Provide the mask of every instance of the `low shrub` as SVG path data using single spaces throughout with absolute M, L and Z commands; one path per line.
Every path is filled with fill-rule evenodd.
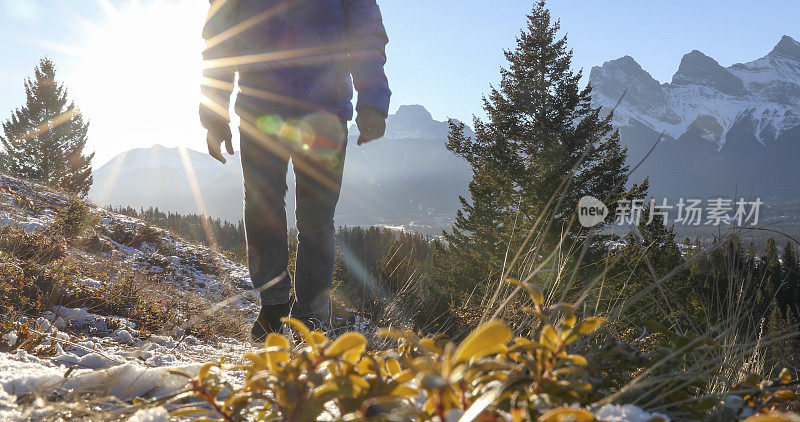
M 23 262 L 33 262 L 39 264 L 46 264 L 66 256 L 66 247 L 64 238 L 58 235 L 49 234 L 42 232 L 35 232 L 29 233 L 20 227 L 8 225 L 0 227 L 0 250 Z
M 0 322 L 6 322 L 5 319 L 10 317 L 15 314 L 34 314 L 44 311 L 45 306 L 44 295 L 33 278 L 26 276 L 23 269 L 19 266 L 12 263 L 0 263 Z
M 95 226 L 98 219 L 93 213 L 89 204 L 77 197 L 71 197 L 66 204 L 57 211 L 53 228 L 66 238 L 71 239 L 77 237 L 87 229 Z
M 147 225 L 139 228 L 136 238 L 132 244 L 136 247 L 140 247 L 142 243 L 147 243 L 156 247 L 156 248 L 160 247 L 162 241 L 162 237 L 159 231 L 151 226 Z
M 177 256 L 181 258 L 184 264 L 187 265 L 204 274 L 219 276 L 223 274 L 223 270 L 215 257 L 202 251 L 193 249 L 188 249 L 177 252 Z
M 102 226 L 102 232 L 114 241 L 122 245 L 139 248 L 145 243 L 151 244 L 157 248 L 161 245 L 162 239 L 160 234 L 157 229 L 149 226 L 133 226 L 120 223 L 114 223 L 109 226 Z
M 100 236 L 96 233 L 91 233 L 93 234 L 80 238 L 76 243 L 77 246 L 87 251 L 95 254 L 108 253 L 114 250 L 114 245 L 106 239 Z
M 393 346 L 382 351 L 368 351 L 366 338 L 361 333 L 349 332 L 332 341 L 318 331 L 311 332 L 302 322 L 290 318 L 285 320 L 301 338 L 303 345 L 292 348 L 288 337 L 271 333 L 266 340 L 266 350 L 245 355 L 250 362 L 240 367 L 248 372 L 241 388 L 232 388 L 224 379 L 224 371 L 219 363 L 207 363 L 190 382 L 190 394 L 208 404 L 216 417 L 227 421 L 256 420 L 304 421 L 317 419 L 335 407 L 334 418 L 340 420 L 425 420 L 450 418 L 454 413 L 465 417 L 482 415 L 483 421 L 509 414 L 516 420 L 560 421 L 565 420 L 595 420 L 587 407 L 593 397 L 591 385 L 582 380 L 588 362 L 583 356 L 570 353 L 570 345 L 594 332 L 607 321 L 603 318 L 588 318 L 580 322 L 571 307 L 565 304 L 543 310 L 538 304 L 528 312 L 542 321 L 535 336 L 513 338 L 511 329 L 502 320 L 491 320 L 478 327 L 457 346 L 443 337 L 425 337 L 410 331 L 381 330 L 378 334 Z M 174 412 L 175 417 L 209 413 L 208 407 L 195 407 Z

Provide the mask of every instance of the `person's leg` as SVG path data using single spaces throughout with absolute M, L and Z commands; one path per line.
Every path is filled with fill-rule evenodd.
M 289 255 L 288 246 L 287 221 L 285 206 L 287 159 L 274 153 L 275 149 L 266 144 L 269 140 L 256 138 L 241 130 L 241 158 L 244 180 L 244 217 L 246 236 L 248 264 L 253 285 L 260 296 L 262 305 L 261 313 L 255 323 L 252 332 L 254 339 L 260 340 L 269 332 L 277 332 L 280 328 L 280 318 L 288 315 L 291 286 L 291 282 L 287 271 Z
M 296 200 L 296 213 L 298 233 L 298 246 L 295 273 L 295 286 L 296 302 L 292 309 L 292 316 L 311 324 L 314 328 L 329 327 L 331 313 L 330 308 L 330 295 L 334 266 L 335 250 L 333 218 L 340 191 L 347 138 L 346 123 L 334 116 L 323 114 L 314 114 L 304 119 L 311 134 L 303 139 L 304 144 L 300 146 L 300 152 L 293 154 L 293 162 L 297 181 Z

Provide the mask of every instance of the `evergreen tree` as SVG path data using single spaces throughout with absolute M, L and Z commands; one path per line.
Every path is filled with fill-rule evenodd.
M 493 88 L 484 100 L 484 109 L 489 117 L 488 121 L 475 120 L 475 137 L 465 137 L 463 124 L 452 124 L 447 148 L 468 160 L 473 170 L 473 178 L 469 186 L 471 201 L 461 197 L 462 206 L 451 233 L 444 233 L 452 252 L 460 262 L 459 269 L 476 266 L 476 259 L 488 263 L 484 268 L 471 268 L 480 271 L 482 278 L 502 267 L 507 250 L 513 256 L 539 217 L 550 225 L 550 231 L 535 234 L 548 254 L 563 240 L 580 240 L 586 233 L 574 219 L 577 202 L 583 195 L 591 195 L 612 205 L 623 196 L 627 180 L 626 149 L 621 146 L 618 133 L 611 127 L 611 116 L 603 116 L 600 109 L 591 107 L 591 87 L 579 88 L 580 73 L 571 70 L 572 52 L 567 49 L 566 37 L 558 37 L 559 23 L 552 21 L 544 1 L 538 1 L 528 17 L 527 29 L 519 35 L 515 50 L 504 53 L 510 65 L 501 71 L 500 88 Z M 634 196 L 641 197 L 647 183 L 634 187 Z M 561 199 L 560 207 L 546 206 L 551 198 Z
M 791 311 L 796 319 L 800 319 L 800 303 L 798 303 L 798 294 L 800 294 L 800 265 L 794 248 L 790 240 L 784 250 L 782 265 L 782 271 L 783 279 L 778 292 L 778 303 L 785 317 L 787 311 Z
M 777 247 L 774 238 L 770 238 L 767 242 L 765 249 L 765 254 L 762 259 L 767 267 L 773 270 L 777 269 L 780 265 L 779 255 Z
M 55 80 L 56 69 L 52 61 L 44 57 L 34 71 L 34 77 L 25 80 L 26 104 L 14 111 L 10 119 L 2 124 L 4 135 L 0 137 L 0 143 L 6 151 L 0 157 L 0 170 L 8 174 L 56 187 L 84 196 L 88 193 L 92 183 L 91 162 L 94 154 L 82 155 L 87 139 L 88 123 L 84 122 L 82 115 L 74 103 L 68 100 L 66 88 Z
M 602 296 L 597 299 L 611 310 L 619 305 L 619 301 L 632 296 L 645 289 L 652 288 L 647 297 L 641 299 L 638 305 L 627 310 L 634 321 L 670 318 L 670 322 L 685 321 L 684 316 L 692 312 L 693 288 L 689 282 L 690 273 L 688 269 L 672 273 L 685 262 L 677 241 L 674 226 L 667 226 L 662 215 L 654 214 L 650 222 L 649 210 L 645 208 L 637 230 L 629 232 L 625 237 L 624 246 L 610 259 Z M 659 287 L 653 289 L 653 283 L 659 281 Z
M 763 303 L 761 305 L 765 309 L 775 302 L 778 294 L 778 289 L 782 281 L 780 273 L 781 267 L 778 250 L 774 238 L 769 238 L 766 244 L 765 254 L 761 257 L 758 268 L 761 279 Z
M 662 277 L 670 273 L 683 263 L 683 258 L 681 254 L 679 246 L 675 240 L 676 234 L 673 226 L 666 226 L 663 216 L 659 215 L 654 215 L 651 222 L 647 224 L 649 217 L 649 212 L 645 210 L 644 217 L 639 225 L 639 233 L 641 236 L 641 242 L 645 249 L 656 277 Z M 628 235 L 627 248 L 633 247 L 639 249 L 632 233 Z

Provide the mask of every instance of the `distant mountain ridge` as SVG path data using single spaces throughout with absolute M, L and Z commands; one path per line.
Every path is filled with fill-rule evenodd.
M 449 124 L 451 121 L 455 123 L 461 123 L 457 120 L 453 119 L 449 121 L 436 121 L 425 107 L 420 105 L 404 105 L 399 107 L 396 113 L 391 115 L 387 119 L 387 125 L 385 139 L 401 140 L 405 139 L 446 140 L 449 133 Z M 357 127 L 354 123 L 351 127 L 351 135 L 356 137 L 359 133 Z M 469 136 L 473 134 L 470 128 L 466 127 L 466 135 Z
M 592 68 L 589 79 L 593 89 L 593 104 L 609 112 L 617 105 L 612 122 L 620 131 L 622 141 L 629 149 L 629 164 L 639 163 L 661 135 L 661 142 L 633 176 L 633 181 L 650 177 L 652 195 L 660 197 L 740 197 L 759 196 L 766 200 L 786 200 L 800 197 L 800 55 L 800 43 L 784 35 L 769 53 L 758 59 L 725 67 L 696 49 L 684 55 L 671 82 L 659 83 L 629 55 Z M 422 105 L 401 106 L 388 120 L 386 138 L 361 147 L 354 145 L 359 131 L 351 124 L 341 202 L 337 210 L 337 224 L 374 224 L 384 220 L 407 221 L 445 218 L 460 209 L 458 195 L 466 195 L 471 173 L 468 163 L 445 148 L 449 127 L 448 121 L 436 121 Z M 242 217 L 241 171 L 238 153 L 224 167 L 203 152 L 156 147 L 123 153 L 94 172 L 95 184 L 89 197 L 101 205 L 126 205 L 192 213 L 203 210 L 213 217 L 236 221 Z M 287 206 L 292 221 L 294 208 L 293 173 L 289 172 Z M 198 183 L 193 184 L 187 175 L 186 163 L 192 168 Z
M 651 176 L 654 193 L 667 196 L 748 194 L 752 192 L 768 197 L 789 199 L 800 196 L 800 187 L 795 181 L 800 173 L 800 43 L 788 36 L 783 36 L 771 51 L 759 59 L 726 67 L 696 49 L 683 57 L 677 71 L 669 83 L 659 83 L 630 56 L 612 60 L 592 69 L 589 79 L 593 89 L 593 103 L 609 111 L 619 102 L 614 114 L 614 124 L 619 127 L 623 143 L 629 147 L 629 157 L 632 164 L 641 160 L 662 132 L 663 140 L 635 176 Z
M 472 171 L 467 163 L 445 148 L 450 122 L 435 120 L 422 105 L 402 106 L 387 119 L 387 132 L 384 138 L 363 146 L 356 146 L 358 131 L 353 123 L 350 130 L 341 200 L 337 209 L 337 224 L 348 225 L 375 224 L 385 220 L 406 222 L 428 220 L 455 213 L 460 206 L 458 195 L 465 195 Z M 150 148 L 131 150 L 119 155 L 93 173 L 95 182 L 89 196 L 94 202 L 104 206 L 158 207 L 162 210 L 196 214 L 202 211 L 215 218 L 238 222 L 242 215 L 242 178 L 239 151 L 224 166 L 203 152 L 154 145 Z M 288 176 L 287 206 L 289 219 L 293 225 L 294 195 L 294 176 L 291 170 Z M 195 176 L 197 183 L 192 184 L 187 166 Z

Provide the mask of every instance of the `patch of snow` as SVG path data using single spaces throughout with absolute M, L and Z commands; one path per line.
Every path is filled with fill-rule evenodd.
M 54 359 L 54 362 L 62 364 L 70 364 L 80 368 L 95 369 L 104 369 L 113 366 L 115 362 L 97 353 L 89 353 L 79 357 L 74 354 L 64 354 Z
M 119 342 L 123 344 L 131 344 L 135 343 L 135 339 L 131 333 L 127 330 L 123 329 L 116 329 L 111 335 L 112 338 Z
M 129 327 L 133 328 L 134 324 L 123 318 L 111 316 L 107 317 L 97 315 L 89 312 L 87 308 L 70 308 L 62 306 L 56 306 L 52 311 L 48 311 L 43 314 L 43 318 L 53 323 L 57 328 L 62 329 L 69 327 L 80 330 L 87 330 L 92 329 L 102 332 L 106 332 L 110 331 L 108 326 L 109 320 L 114 320 L 115 323 L 123 327 Z
M 12 408 L 13 396 L 19 396 L 31 393 L 40 393 L 51 388 L 60 388 L 76 392 L 93 392 L 127 401 L 137 397 L 160 397 L 183 389 L 188 382 L 185 377 L 170 372 L 174 371 L 192 376 L 199 370 L 199 364 L 169 367 L 149 368 L 134 364 L 126 364 L 100 370 L 78 370 L 66 377 L 66 368 L 49 366 L 40 362 L 31 362 L 15 359 L 10 354 L 0 354 L 0 410 L 4 407 Z M 102 360 L 97 358 L 97 363 Z
M 142 409 L 138 411 L 127 420 L 127 422 L 167 422 L 171 419 L 169 413 L 164 407 L 156 407 L 154 408 Z
M 20 421 L 24 420 L 23 413 L 19 410 L 15 404 L 16 400 L 15 396 L 11 395 L 4 390 L 0 388 L 0 420 L 7 421 Z
M 18 396 L 37 391 L 50 385 L 54 385 L 63 380 L 64 371 L 51 367 L 46 366 L 36 361 L 32 361 L 28 359 L 20 360 L 14 359 L 8 354 L 0 354 L 0 390 L 8 396 Z
M 79 280 L 78 279 L 78 283 L 85 286 L 90 288 L 97 289 L 103 287 L 105 283 L 89 278 L 84 278 Z
M 18 338 L 17 334 L 14 332 L 9 332 L 2 336 L 0 339 L 1 340 L 6 343 L 9 347 L 13 347 L 16 343 Z
M 648 422 L 655 418 L 660 418 L 667 422 L 670 422 L 670 418 L 665 415 L 657 413 L 649 413 L 642 409 L 633 405 L 627 404 L 625 405 L 606 405 L 597 411 L 595 415 L 600 420 L 607 422 Z
M 14 217 L 9 214 L 0 215 L 0 226 L 14 226 L 22 229 L 29 234 L 37 233 L 45 230 L 49 226 L 48 221 L 40 218 L 30 217 Z

